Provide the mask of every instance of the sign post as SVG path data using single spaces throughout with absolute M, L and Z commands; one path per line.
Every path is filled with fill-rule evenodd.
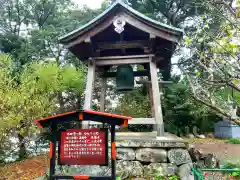
M 131 117 L 121 116 L 114 114 L 99 112 L 89 110 L 85 110 L 81 111 L 70 112 L 63 114 L 53 116 L 35 121 L 40 128 L 50 127 L 52 131 L 51 135 L 50 150 L 50 169 L 49 178 L 50 180 L 63 179 L 80 179 L 107 180 L 116 180 L 116 154 L 115 131 L 115 126 L 127 126 Z M 58 145 L 58 165 L 93 165 L 108 166 L 109 159 L 108 154 L 108 143 L 109 145 L 108 136 L 110 130 L 111 136 L 110 142 L 111 146 L 111 177 L 91 177 L 87 175 L 60 175 L 56 174 L 55 170 L 56 158 L 56 150 Z M 78 122 L 83 120 L 90 121 L 94 121 L 110 125 L 110 129 L 106 128 L 78 129 L 70 128 L 72 129 L 64 128 L 64 125 L 73 121 Z M 63 128 L 57 129 L 59 125 Z

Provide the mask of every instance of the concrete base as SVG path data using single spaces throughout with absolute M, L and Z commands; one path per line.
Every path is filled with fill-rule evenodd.
M 173 134 L 165 132 L 164 136 L 160 137 L 157 137 L 157 132 L 153 132 L 155 131 L 151 132 L 117 132 L 116 135 L 116 139 L 119 140 L 135 140 L 139 139 L 144 140 L 150 140 L 155 139 L 162 140 L 179 141 L 184 141 L 183 139 Z
M 165 133 L 165 136 L 161 137 L 156 137 L 157 133 L 155 132 L 143 132 L 145 133 L 139 132 L 119 132 L 117 133 L 116 134 L 116 145 L 117 147 L 121 147 L 142 148 L 140 147 L 149 148 L 155 147 L 160 148 L 188 148 L 188 142 L 174 135 L 169 133 Z

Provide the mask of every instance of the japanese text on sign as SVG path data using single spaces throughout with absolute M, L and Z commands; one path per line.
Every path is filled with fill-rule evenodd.
M 107 163 L 107 147 L 106 149 L 107 143 L 107 139 L 106 141 L 107 136 L 107 132 L 103 130 L 99 129 L 83 129 L 79 130 L 68 130 L 64 132 L 61 133 L 61 141 L 60 162 L 61 164 L 65 164 L 72 165 L 70 164 L 89 165 L 103 165 Z

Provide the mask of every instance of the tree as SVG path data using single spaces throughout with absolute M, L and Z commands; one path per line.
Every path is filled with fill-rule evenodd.
M 6 140 L 6 134 L 9 133 L 17 133 L 19 141 L 19 157 L 26 157 L 25 137 L 36 131 L 36 126 L 33 126 L 33 120 L 44 116 L 63 111 L 59 105 L 58 98 L 58 92 L 65 92 L 67 96 L 64 96 L 64 111 L 75 109 L 76 103 L 76 99 L 69 99 L 69 93 L 78 94 L 82 94 L 84 87 L 84 75 L 82 71 L 68 65 L 61 67 L 55 62 L 38 62 L 27 64 L 21 74 L 19 74 L 19 80 L 18 85 L 11 74 L 12 68 L 12 61 L 9 55 L 0 54 L 0 64 L 1 68 L 0 72 L 1 82 L 0 91 L 1 97 L 0 104 L 1 112 L 0 128 L 1 136 L 5 136 L 2 140 Z
M 203 14 L 207 9 L 203 6 L 201 6 L 201 2 L 205 0 L 198 1 L 200 0 L 161 0 L 163 1 L 155 0 L 140 1 L 136 0 L 125 0 L 124 2 L 129 4 L 130 5 L 135 9 L 161 22 L 169 24 L 174 26 L 177 27 L 181 26 L 184 21 L 188 18 L 195 17 L 197 13 L 198 14 Z M 110 1 L 114 3 L 115 0 Z
M 190 86 L 193 98 L 198 101 L 209 107 L 220 116 L 229 118 L 232 122 L 240 124 L 239 118 L 236 114 L 236 107 L 239 103 L 239 68 L 239 52 L 240 48 L 239 37 L 240 29 L 239 13 L 239 6 L 234 8 L 231 3 L 225 3 L 225 1 L 214 1 L 214 4 L 210 3 L 204 4 L 208 6 L 209 10 L 217 14 L 202 17 L 200 22 L 198 25 L 198 30 L 194 33 L 185 38 L 186 45 L 191 49 L 191 56 L 181 62 L 185 62 L 179 67 L 186 76 Z M 214 15 L 218 17 L 220 24 L 220 29 L 216 29 L 212 28 L 213 19 Z
M 165 88 L 164 87 L 163 110 L 165 126 L 167 132 L 171 132 L 180 136 L 186 134 L 186 127 L 190 130 L 195 126 L 199 128 L 202 133 L 209 132 L 213 132 L 213 125 L 218 119 L 214 113 L 212 113 L 210 108 L 206 107 L 200 103 L 196 102 L 189 94 L 189 90 L 187 81 L 176 76 L 172 79 L 174 83 Z M 203 125 L 207 122 L 207 126 Z

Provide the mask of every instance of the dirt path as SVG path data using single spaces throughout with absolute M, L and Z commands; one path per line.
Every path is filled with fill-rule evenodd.
M 215 142 L 194 142 L 192 143 L 195 147 L 196 148 L 202 151 L 202 152 L 213 153 L 223 162 L 230 162 L 228 161 L 235 163 L 239 163 L 240 165 L 240 144 L 230 144 L 224 143 L 224 141 L 219 141 Z
M 23 161 L 10 164 L 3 167 L 0 167 L 0 180 L 33 180 L 33 179 L 44 175 L 45 172 L 48 165 L 48 160 L 47 156 L 41 155 L 43 156 L 39 156 L 25 160 Z

